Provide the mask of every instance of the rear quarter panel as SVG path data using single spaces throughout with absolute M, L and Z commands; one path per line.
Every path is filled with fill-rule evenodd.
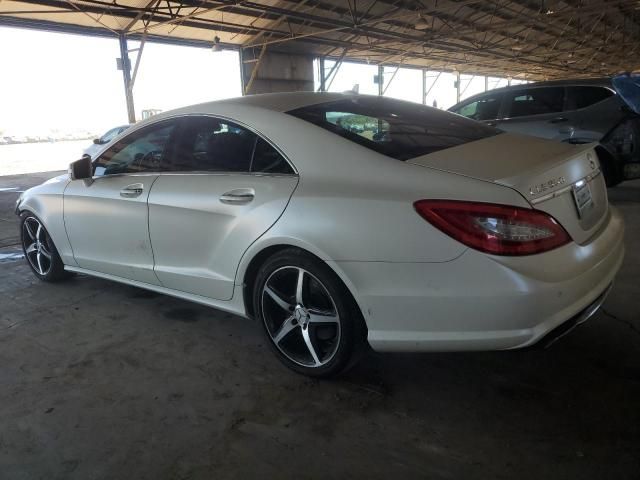
M 273 227 L 254 243 L 245 256 L 239 271 L 240 279 L 249 259 L 257 252 L 278 242 L 306 245 L 308 249 L 324 260 L 343 261 L 417 262 L 447 262 L 459 256 L 466 248 L 430 225 L 415 212 L 413 204 L 416 200 L 428 198 L 470 200 L 528 206 L 526 200 L 514 190 L 485 181 L 474 179 L 400 161 L 379 154 L 306 122 L 287 115 L 270 113 L 265 119 L 255 114 L 253 125 L 280 147 L 299 171 L 300 181 L 283 215 Z

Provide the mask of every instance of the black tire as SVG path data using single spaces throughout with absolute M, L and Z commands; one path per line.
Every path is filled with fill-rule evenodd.
M 20 216 L 20 231 L 21 245 L 27 262 L 35 276 L 42 281 L 51 282 L 57 282 L 68 278 L 72 275 L 64 270 L 64 265 L 50 236 L 40 219 L 35 215 L 29 212 L 23 212 Z M 41 228 L 40 232 L 37 231 L 38 227 Z
M 366 348 L 366 327 L 359 308 L 347 288 L 335 273 L 322 261 L 300 250 L 292 248 L 280 251 L 266 260 L 257 274 L 253 290 L 253 302 L 255 315 L 262 325 L 264 333 L 271 348 L 284 365 L 297 372 L 312 377 L 331 377 L 343 372 L 355 364 Z M 302 271 L 300 297 L 304 299 L 302 303 L 298 303 L 298 281 L 296 277 Z M 289 328 L 277 345 L 273 337 Z M 265 290 L 265 285 L 270 292 L 277 290 L 279 301 Z M 324 308 L 316 308 L 320 301 L 324 302 Z M 287 288 L 274 288 L 277 284 Z M 330 318 L 330 322 L 323 321 Z

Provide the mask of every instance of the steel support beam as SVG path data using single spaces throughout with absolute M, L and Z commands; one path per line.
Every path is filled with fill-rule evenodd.
M 131 79 L 131 73 L 130 69 L 131 65 L 129 60 L 127 40 L 125 34 L 120 34 L 118 38 L 119 42 L 121 58 L 125 95 L 128 117 L 129 123 L 135 123 L 136 120 L 134 102 Z
M 325 68 L 325 60 L 324 55 L 323 57 L 319 57 L 319 69 L 320 91 L 325 93 L 326 89 Z
M 244 54 L 244 50 L 241 46 L 238 51 L 239 54 L 238 57 L 240 68 L 240 73 L 241 93 L 243 97 L 245 94 L 246 85 L 245 76 L 245 72 L 244 67 L 245 69 Z

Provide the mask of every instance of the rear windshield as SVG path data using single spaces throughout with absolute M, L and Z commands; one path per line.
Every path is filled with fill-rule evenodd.
M 438 109 L 382 97 L 360 96 L 303 107 L 286 113 L 311 123 L 377 152 L 399 160 L 406 160 L 496 135 L 502 131 Z

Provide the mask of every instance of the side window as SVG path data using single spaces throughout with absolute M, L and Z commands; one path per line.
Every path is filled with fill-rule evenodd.
M 176 125 L 174 121 L 170 121 L 150 126 L 128 135 L 119 141 L 101 155 L 94 163 L 94 175 L 99 176 L 127 173 L 134 173 L 159 171 L 162 158 L 169 139 Z
M 472 102 L 460 107 L 456 113 L 468 118 L 476 120 L 490 120 L 497 119 L 499 115 L 500 104 L 501 96 L 492 96 L 488 97 L 485 97 Z
M 542 88 L 533 88 L 507 92 L 506 95 L 508 110 L 507 116 L 512 118 L 517 117 L 546 114 L 560 112 L 563 110 L 564 96 L 564 87 L 544 87 Z
M 251 165 L 251 172 L 264 173 L 271 173 L 290 174 L 294 173 L 291 167 L 278 151 L 267 142 L 261 138 L 257 138 L 256 144 Z
M 576 86 L 568 88 L 568 110 L 575 110 L 587 107 L 606 99 L 613 95 L 613 92 L 607 88 L 594 86 Z
M 254 145 L 256 141 L 256 135 L 245 129 L 229 122 L 202 116 L 204 117 L 188 117 L 183 125 L 178 145 L 172 156 L 172 161 L 169 170 L 176 171 L 245 172 L 249 172 Z

